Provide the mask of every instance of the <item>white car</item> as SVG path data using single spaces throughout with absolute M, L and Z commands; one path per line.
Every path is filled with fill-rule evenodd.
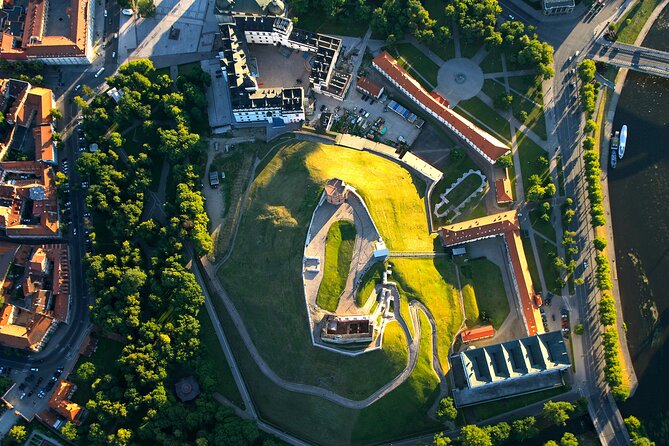
M 108 16 L 108 12 L 105 8 L 104 13 L 104 17 L 107 17 Z
M 105 67 L 103 67 L 99 69 L 94 76 L 96 78 L 98 78 L 102 73 L 103 71 L 104 73 Z
M 127 16 L 131 16 L 134 15 L 134 11 L 131 9 L 123 9 L 122 8 L 121 13 Z

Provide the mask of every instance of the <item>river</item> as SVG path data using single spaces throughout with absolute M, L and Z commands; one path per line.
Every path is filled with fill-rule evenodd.
M 629 72 L 615 113 L 614 128 L 619 129 L 625 123 L 628 127 L 628 141 L 625 155 L 615 170 L 609 169 L 609 185 L 617 263 L 617 270 L 629 345 L 639 385 L 635 395 L 622 406 L 623 416 L 635 414 L 647 425 L 651 437 L 660 445 L 669 445 L 669 320 L 669 79 Z M 643 46 L 669 51 L 669 8 L 665 8 L 644 41 Z

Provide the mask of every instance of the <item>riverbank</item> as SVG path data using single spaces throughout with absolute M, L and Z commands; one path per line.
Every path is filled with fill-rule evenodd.
M 627 340 L 626 326 L 624 322 L 619 280 L 617 274 L 616 259 L 613 228 L 613 222 L 611 216 L 611 211 L 608 179 L 609 157 L 609 137 L 613 132 L 613 124 L 619 99 L 629 70 L 621 68 L 615 80 L 615 86 L 612 94 L 607 94 L 603 96 L 598 112 L 598 121 L 600 129 L 599 142 L 600 142 L 602 175 L 601 181 L 602 185 L 603 201 L 607 218 L 607 223 L 601 230 L 607 241 L 606 253 L 609 260 L 612 273 L 612 294 L 616 303 L 617 313 L 617 327 L 621 343 L 620 347 L 622 358 L 624 378 L 630 389 L 630 397 L 634 394 L 638 386 L 638 379 L 635 372 Z M 668 4 L 669 0 L 664 0 L 656 6 L 634 41 L 634 45 L 640 46 L 657 18 Z

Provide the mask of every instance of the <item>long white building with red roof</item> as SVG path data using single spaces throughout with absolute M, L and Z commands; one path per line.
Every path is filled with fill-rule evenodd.
M 509 148 L 502 142 L 452 110 L 448 106 L 448 102 L 442 97 L 436 93 L 427 92 L 388 52 L 384 51 L 373 59 L 373 66 L 396 87 L 406 95 L 426 112 L 444 125 L 457 135 L 482 156 L 486 160 L 492 164 L 500 157 L 510 152 Z

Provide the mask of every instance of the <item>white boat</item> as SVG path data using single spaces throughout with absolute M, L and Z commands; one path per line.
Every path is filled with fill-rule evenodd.
M 618 155 L 619 159 L 622 159 L 624 155 L 626 146 L 627 132 L 627 126 L 623 124 L 620 134 L 620 139 L 618 149 Z

